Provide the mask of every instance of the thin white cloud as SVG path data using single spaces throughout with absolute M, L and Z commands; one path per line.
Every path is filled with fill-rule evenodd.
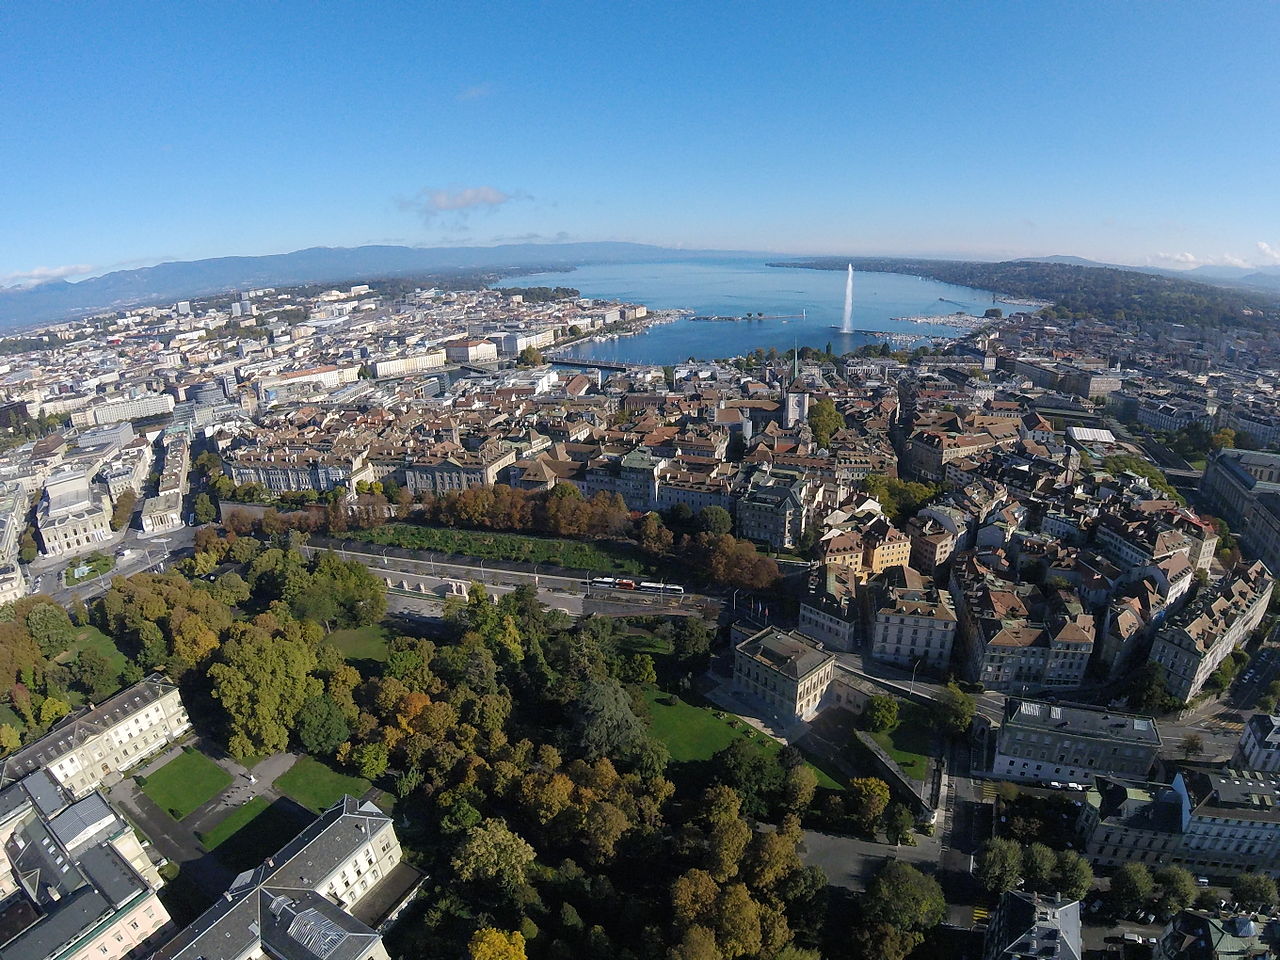
M 1156 253 L 1155 258 L 1149 258 L 1149 262 L 1168 264 L 1178 268 L 1193 268 L 1199 266 L 1226 266 L 1248 268 L 1254 266 L 1249 261 L 1239 256 L 1229 253 L 1224 253 L 1218 256 L 1200 256 L 1189 252 L 1173 253 L 1162 253 Z M 1259 243 L 1260 248 L 1266 245 Z
M 1280 264 L 1280 249 L 1264 241 L 1257 241 L 1257 248 L 1268 264 Z
M 1156 254 L 1156 259 L 1164 262 L 1188 266 L 1195 266 L 1205 262 L 1190 252 L 1174 253 L 1169 253 L 1161 252 Z
M 30 270 L 4 274 L 0 274 L 0 286 L 25 287 L 32 287 L 55 280 L 86 274 L 93 270 L 92 265 L 78 264 L 53 267 L 36 267 Z
M 494 88 L 492 84 L 488 82 L 484 82 L 463 89 L 457 95 L 456 99 L 460 102 L 466 102 L 484 99 L 490 96 L 494 93 Z
M 424 188 L 412 196 L 397 198 L 396 202 L 400 209 L 417 214 L 425 224 L 430 224 L 438 218 L 447 216 L 459 229 L 473 213 L 492 212 L 510 201 L 525 198 L 521 193 L 510 193 L 488 185 L 448 189 Z

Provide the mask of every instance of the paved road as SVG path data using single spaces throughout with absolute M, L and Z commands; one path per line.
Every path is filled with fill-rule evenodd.
M 994 810 L 989 787 L 971 776 L 971 755 L 969 741 L 962 739 L 953 739 L 947 749 L 947 788 L 944 810 L 940 812 L 942 853 L 939 877 L 947 897 L 950 923 L 958 927 L 968 928 L 983 921 L 989 909 L 988 896 L 972 875 L 974 859 L 983 842 L 991 836 Z
M 889 686 L 901 691 L 935 700 L 942 696 L 947 684 L 917 675 L 913 678 L 911 671 L 903 670 L 865 657 L 861 651 L 850 652 L 835 652 L 837 667 L 883 686 Z M 976 709 L 990 720 L 998 722 L 1003 716 L 1005 698 L 1003 694 L 991 691 L 985 691 L 974 696 Z
M 857 891 L 864 891 L 886 860 L 897 859 L 932 873 L 937 861 L 937 845 L 911 846 L 896 846 L 873 842 L 859 838 L 805 830 L 802 837 L 801 859 L 807 865 L 821 867 L 831 885 Z M 929 838 L 917 838 L 924 842 Z
M 195 532 L 194 528 L 184 527 L 176 530 L 152 536 L 145 535 L 139 530 L 131 528 L 117 535 L 113 540 L 100 545 L 98 550 L 117 554 L 117 566 L 99 578 L 69 587 L 64 586 L 62 576 L 71 559 L 66 557 L 40 558 L 27 567 L 33 593 L 44 593 L 60 604 L 67 606 L 76 595 L 84 601 L 105 592 L 114 576 L 166 569 L 191 552 Z M 129 556 L 121 557 L 124 550 L 130 551 Z
M 1276 645 L 1278 626 L 1260 649 L 1255 652 L 1249 664 L 1224 697 L 1207 700 L 1174 719 L 1161 722 L 1161 732 L 1164 745 L 1162 752 L 1166 757 L 1182 759 L 1181 745 L 1185 737 L 1194 734 L 1202 739 L 1205 748 L 1200 760 L 1229 760 L 1234 754 L 1244 725 L 1254 711 L 1257 700 L 1280 675 L 1280 645 Z
M 408 558 L 379 552 L 342 549 L 337 551 L 342 558 L 358 560 L 390 582 L 389 604 L 406 612 L 435 611 L 452 589 L 463 589 L 472 581 L 482 582 L 491 594 L 502 595 L 522 585 L 536 585 L 540 601 L 573 616 L 593 613 L 617 616 L 648 614 L 690 615 L 699 614 L 714 620 L 719 614 L 720 600 L 699 594 L 687 594 L 681 597 L 595 588 L 584 578 L 553 573 L 514 570 L 486 565 L 483 561 L 448 561 Z M 307 545 L 303 550 L 308 553 L 328 547 Z

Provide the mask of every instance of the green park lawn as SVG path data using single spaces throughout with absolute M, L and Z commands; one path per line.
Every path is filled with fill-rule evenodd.
M 84 557 L 78 558 L 70 563 L 66 569 L 64 577 L 67 586 L 73 586 L 79 583 L 94 579 L 110 571 L 115 565 L 115 559 L 113 555 L 96 552 Z M 77 571 L 85 571 L 77 576 Z
M 651 687 L 645 693 L 652 723 L 651 732 L 665 744 L 674 762 L 705 761 L 738 739 L 747 738 L 763 751 L 776 752 L 782 748 L 779 743 L 757 731 L 744 721 L 726 713 L 720 718 L 715 710 L 690 704 L 673 695 Z M 814 769 L 820 787 L 836 790 L 844 789 L 840 783 L 815 765 Z
M 913 702 L 903 701 L 899 703 L 899 720 L 896 726 L 889 730 L 871 733 L 871 737 L 898 765 L 907 777 L 923 782 L 928 768 L 928 758 L 933 747 L 934 731 L 933 721 L 925 708 Z
M 364 779 L 340 773 L 322 762 L 308 756 L 301 756 L 288 771 L 276 780 L 275 785 L 280 791 L 304 807 L 318 814 L 329 808 L 345 794 L 358 798 L 371 788 L 370 782 Z
M 118 648 L 112 639 L 95 626 L 87 625 L 75 628 L 74 638 L 64 651 L 55 658 L 56 662 L 65 665 L 73 663 L 83 652 L 92 650 L 102 655 L 116 672 L 117 676 L 123 671 L 127 663 L 127 658 Z
M 626 652 L 636 654 L 642 653 L 660 657 L 672 655 L 673 645 L 671 641 L 654 635 L 651 631 L 641 627 L 633 627 L 630 632 L 621 638 L 620 645 Z
M 176 820 L 182 820 L 203 804 L 217 796 L 232 782 L 232 776 L 210 759 L 197 751 L 188 749 L 150 776 L 139 779 L 143 792 Z
M 215 825 L 211 830 L 197 834 L 201 843 L 209 852 L 214 851 L 267 809 L 271 805 L 265 797 L 257 796 L 235 809 Z
M 231 869 L 237 872 L 254 867 L 278 850 L 311 820 L 311 816 L 289 800 L 281 799 L 271 802 L 262 797 L 254 797 L 227 815 L 210 830 L 199 835 L 199 840 L 206 850 L 217 853 L 218 858 Z
M 389 632 L 380 623 L 352 629 L 342 629 L 331 632 L 326 638 L 327 642 L 337 647 L 349 661 L 367 660 L 383 663 L 389 658 Z

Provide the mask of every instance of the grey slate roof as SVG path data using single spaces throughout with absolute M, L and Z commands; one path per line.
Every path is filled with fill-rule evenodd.
M 1096 708 L 1025 699 L 1009 698 L 1006 703 L 1005 725 L 1009 727 L 1065 733 L 1080 737 L 1129 742 L 1158 748 L 1161 740 L 1157 724 L 1152 718 Z
M 117 723 L 122 719 L 144 708 L 172 690 L 175 685 L 159 674 L 154 674 L 111 697 L 97 708 L 85 708 L 70 715 L 39 740 L 12 754 L 0 761 L 0 787 L 17 781 L 40 769 L 48 766 L 74 747 L 86 742 Z
M 784 632 L 771 628 L 767 628 L 738 644 L 738 650 L 769 668 L 777 671 L 790 678 L 800 680 L 832 660 L 833 656 L 812 642 L 792 632 Z
M 259 867 L 239 875 L 222 898 L 154 955 L 159 960 L 233 960 L 260 942 L 283 960 L 357 960 L 379 939 L 377 933 L 316 892 L 313 888 L 390 820 L 372 804 L 363 804 L 348 796 L 332 807 Z

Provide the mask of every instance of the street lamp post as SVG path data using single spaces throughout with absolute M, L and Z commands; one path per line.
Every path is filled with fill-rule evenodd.
M 916 658 L 913 667 L 909 689 L 909 695 L 914 695 L 914 684 L 916 675 L 920 662 L 919 658 Z

